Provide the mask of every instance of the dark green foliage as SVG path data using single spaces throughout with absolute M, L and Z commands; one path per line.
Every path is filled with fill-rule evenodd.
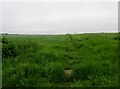
M 115 36 L 114 40 L 120 40 L 120 36 L 116 37 Z
M 56 63 L 52 62 L 51 62 L 48 67 L 47 69 L 48 75 L 49 78 L 51 82 L 57 83 L 64 82 L 65 78 L 63 65 L 62 65 L 59 63 L 54 62 Z
M 97 76 L 96 71 L 96 67 L 98 67 L 94 64 L 88 63 L 86 64 L 81 64 L 83 65 L 77 64 L 79 65 L 76 64 L 73 70 L 74 70 L 74 75 L 73 75 L 76 80 L 77 80 L 81 79 L 84 80 L 88 79 L 89 75 L 91 75 L 92 73 L 92 75 L 96 74 Z
M 14 46 L 15 45 L 9 44 L 5 44 L 3 45 L 2 46 L 2 55 L 3 59 L 5 57 L 15 57 L 17 55 L 16 50 Z
M 4 35 L 2 38 L 2 43 L 4 44 L 8 44 L 8 39 L 4 38 L 6 37 Z
M 4 37 L 6 36 L 3 36 L 2 39 L 2 55 L 3 59 L 5 57 L 15 57 L 17 54 L 15 46 Z

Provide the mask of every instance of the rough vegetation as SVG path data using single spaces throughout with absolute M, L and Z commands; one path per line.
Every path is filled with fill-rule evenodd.
M 9 57 L 15 57 L 17 53 L 16 50 L 15 46 L 4 37 L 6 36 L 3 36 L 2 39 L 2 58 Z
M 3 67 L 2 76 L 2 81 L 3 87 L 91 87 L 89 86 L 98 87 L 104 87 L 109 86 L 113 87 L 118 85 L 118 42 L 119 38 L 117 33 L 101 33 L 97 34 L 78 34 L 56 35 L 48 35 L 44 36 L 38 35 L 6 35 L 8 36 L 2 38 L 2 64 L 3 62 L 2 69 Z

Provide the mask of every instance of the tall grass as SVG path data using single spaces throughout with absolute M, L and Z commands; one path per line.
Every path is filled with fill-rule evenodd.
M 113 34 L 106 33 L 103 33 L 99 34 L 72 34 L 53 36 L 25 36 L 21 35 L 17 36 L 13 35 L 7 35 L 5 41 L 8 40 L 8 43 L 3 46 L 1 50 L 5 50 L 2 55 L 7 55 L 3 57 L 2 65 L 3 69 L 2 76 L 3 80 L 3 87 L 82 87 L 97 86 L 101 87 L 108 86 L 116 86 L 118 85 L 117 80 L 118 82 L 118 43 L 119 37 L 118 39 L 117 33 Z M 14 56 L 10 46 L 12 43 L 14 51 L 17 54 Z M 69 76 L 64 72 L 67 71 L 71 71 L 73 72 L 69 74 Z M 2 46 L 4 43 L 3 41 Z

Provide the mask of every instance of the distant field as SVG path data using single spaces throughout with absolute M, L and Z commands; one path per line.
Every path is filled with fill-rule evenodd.
M 9 56 L 4 55 L 2 59 L 2 81 L 3 87 L 92 87 L 90 86 L 97 87 L 111 87 L 118 86 L 118 40 L 120 40 L 117 33 L 97 33 L 91 34 L 93 33 L 89 34 L 78 34 L 56 35 L 42 35 L 44 36 L 38 35 L 6 35 L 6 39 L 15 47 L 15 55 L 11 55 L 9 54 Z M 3 44 L 4 46 L 4 52 L 6 49 L 9 51 L 5 52 L 7 55 L 7 52 L 12 53 L 11 51 L 9 52 L 10 49 L 9 44 Z

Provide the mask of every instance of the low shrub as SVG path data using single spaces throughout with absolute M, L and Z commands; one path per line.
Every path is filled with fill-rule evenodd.
M 8 40 L 5 36 L 2 36 L 2 43 L 4 44 L 8 44 L 9 41 Z
M 17 54 L 16 47 L 10 42 L 9 42 L 7 38 L 6 39 L 4 35 L 2 38 L 2 56 L 3 58 L 10 57 L 15 57 Z
M 120 40 L 120 36 L 118 36 L 113 39 L 115 40 Z

